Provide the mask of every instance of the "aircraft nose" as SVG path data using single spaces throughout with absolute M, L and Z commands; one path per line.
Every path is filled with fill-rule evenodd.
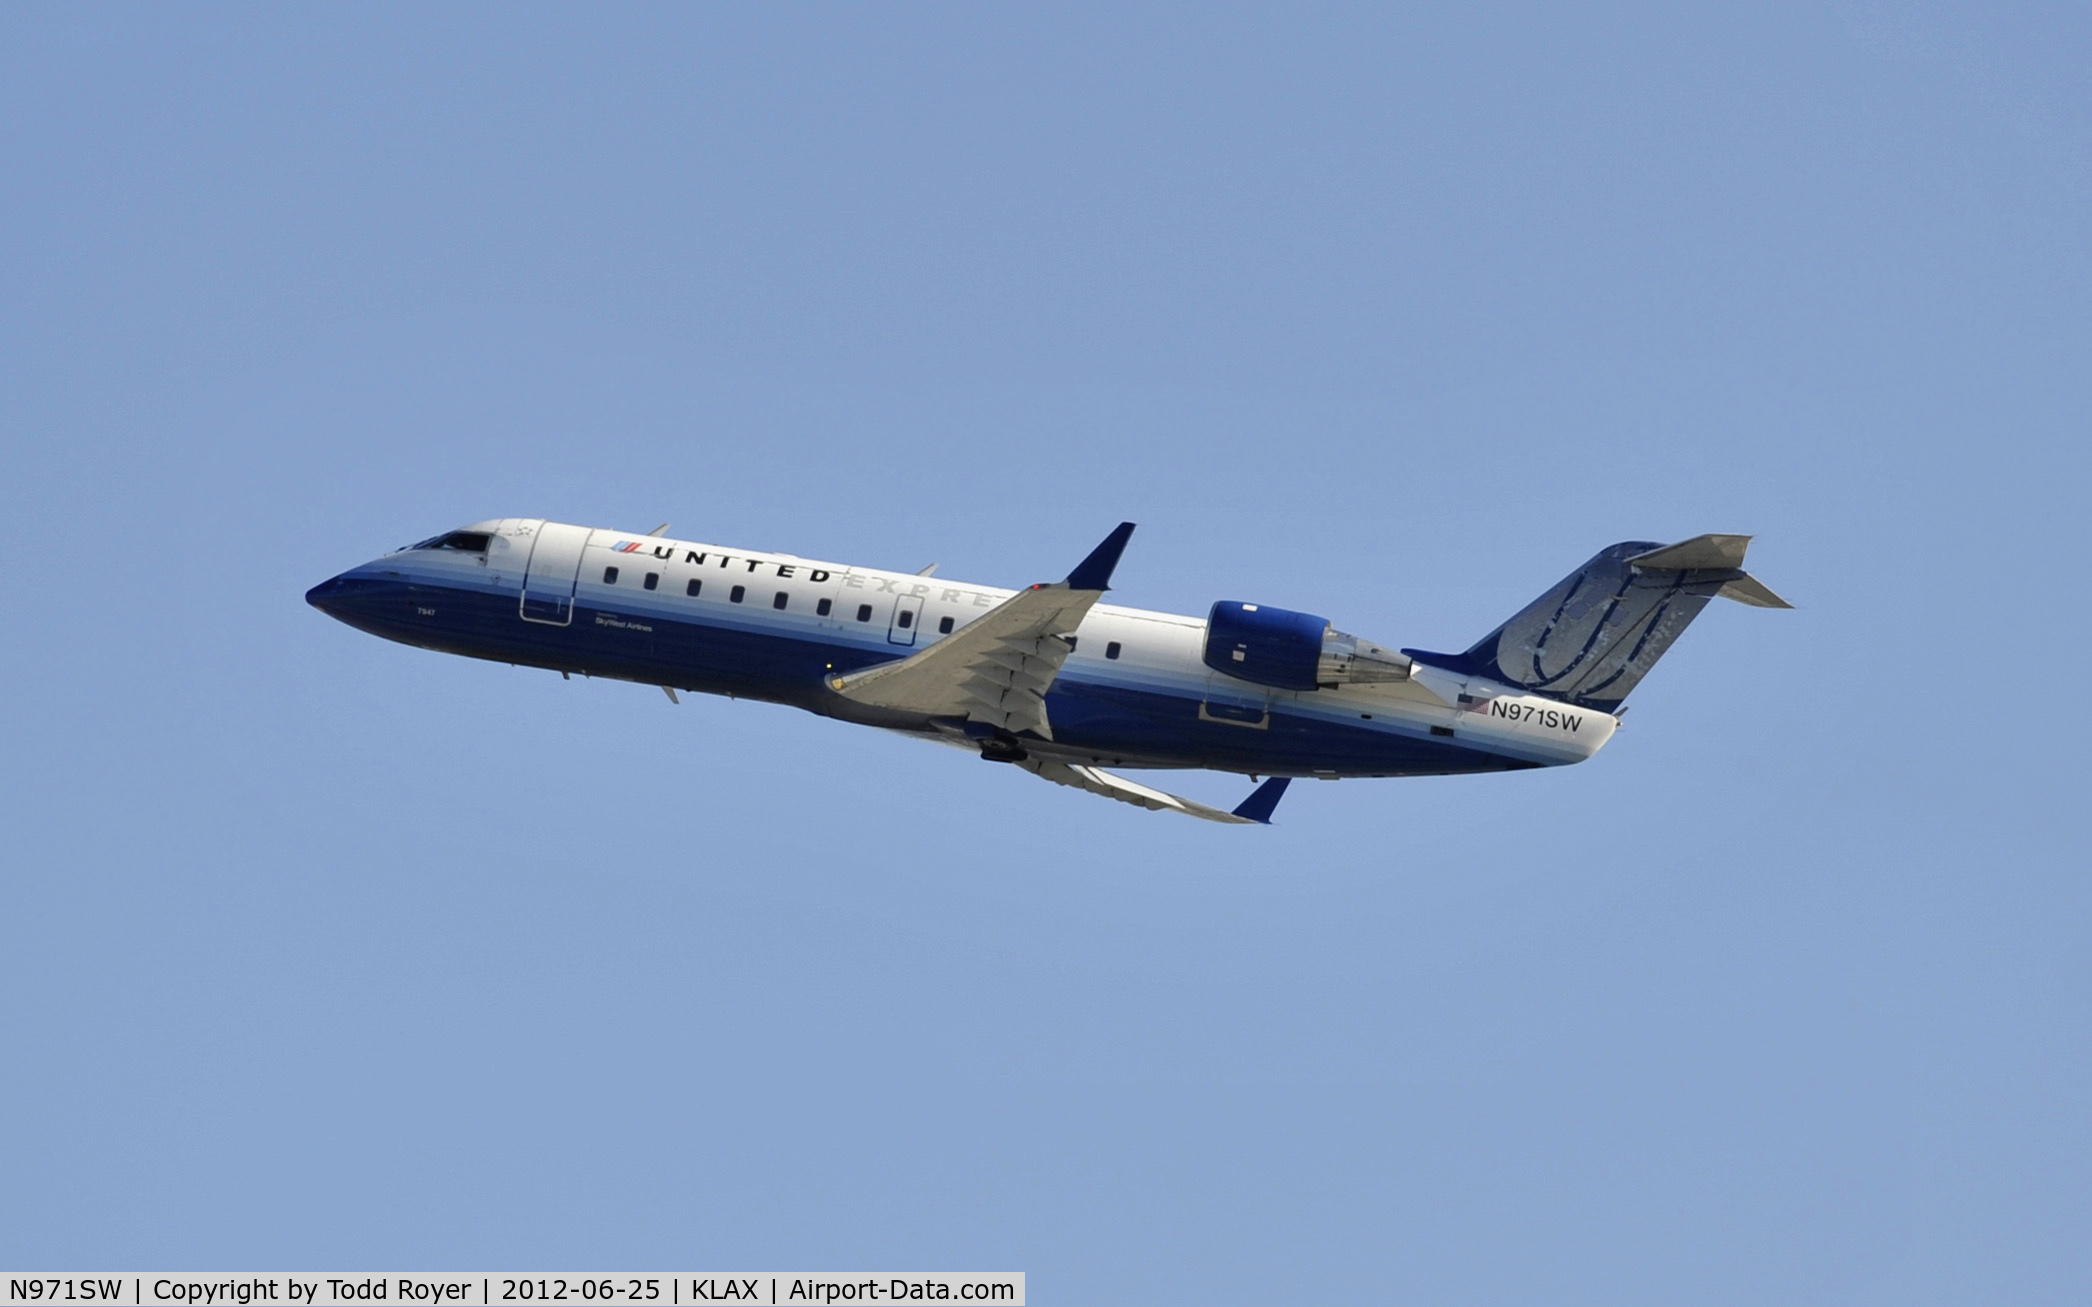
M 343 576 L 336 576 L 313 587 L 306 592 L 305 599 L 308 604 L 332 616 L 340 606 L 346 586 Z
M 373 568 L 366 566 L 345 572 L 315 586 L 306 593 L 306 601 L 321 612 L 353 626 L 366 627 L 372 622 L 381 622 L 397 615 L 400 597 L 406 588 L 397 577 L 380 574 Z

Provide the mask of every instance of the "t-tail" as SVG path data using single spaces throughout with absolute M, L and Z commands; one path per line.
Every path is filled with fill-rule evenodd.
M 1625 542 L 1606 548 L 1461 655 L 1422 654 L 1419 659 L 1490 679 L 1611 714 L 1713 597 L 1722 596 L 1758 607 L 1787 608 L 1792 606 L 1741 568 L 1751 536 L 1711 533 L 1666 546 L 1651 542 Z

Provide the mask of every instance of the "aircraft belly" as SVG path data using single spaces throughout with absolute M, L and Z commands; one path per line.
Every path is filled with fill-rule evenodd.
M 1197 675 L 1178 685 L 1160 673 L 1150 680 L 1105 682 L 1064 675 L 1046 696 L 1055 738 L 1041 753 L 1119 766 L 1203 768 L 1276 775 L 1393 776 L 1489 772 L 1581 760 L 1610 734 L 1613 718 L 1587 712 L 1565 747 L 1543 714 L 1562 705 L 1510 692 L 1457 714 L 1403 703 L 1344 699 L 1323 692 L 1274 695 L 1268 717 L 1256 729 L 1202 715 L 1209 691 Z M 519 620 L 516 591 L 493 576 L 462 586 L 455 576 L 390 574 L 365 580 L 366 599 L 346 621 L 399 642 L 485 659 L 788 704 L 851 722 L 911 732 L 934 731 L 930 718 L 853 705 L 825 689 L 824 677 L 889 661 L 893 651 L 867 642 L 843 642 L 810 620 L 789 633 L 760 629 L 778 623 L 764 612 L 730 623 L 675 620 L 658 608 L 607 608 L 576 600 L 571 625 L 559 627 Z M 1460 722 L 1451 738 L 1431 733 L 1428 716 Z M 1378 710 L 1370 717 L 1355 711 L 1361 703 Z
M 821 672 L 839 652 L 821 641 L 667 620 L 650 613 L 576 605 L 571 625 L 553 626 L 520 620 L 515 590 L 428 583 L 437 578 L 394 575 L 362 579 L 355 607 L 341 617 L 361 629 L 395 641 L 471 657 L 692 690 L 795 702 L 813 699 Z
M 1088 758 L 1108 765 L 1201 768 L 1276 775 L 1389 776 L 1458 774 L 1518 769 L 1540 765 L 1528 759 L 1502 756 L 1455 739 L 1431 735 L 1427 727 L 1385 722 L 1375 726 L 1289 712 L 1284 704 L 1274 704 L 1267 726 L 1257 729 L 1200 717 L 1203 695 L 1063 681 L 1047 698 L 1055 735 L 1053 753 Z

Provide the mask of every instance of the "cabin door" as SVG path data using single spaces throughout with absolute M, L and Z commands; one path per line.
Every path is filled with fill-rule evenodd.
M 523 620 L 557 626 L 568 626 L 572 619 L 576 584 L 585 546 L 592 532 L 588 528 L 559 523 L 546 522 L 539 525 L 532 548 L 520 599 L 520 615 Z
M 898 597 L 891 617 L 888 638 L 890 645 L 914 646 L 921 615 L 922 597 L 918 595 L 907 595 Z

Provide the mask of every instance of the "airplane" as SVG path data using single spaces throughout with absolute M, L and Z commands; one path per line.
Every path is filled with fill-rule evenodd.
M 529 518 L 497 518 L 441 534 L 350 569 L 308 591 L 308 603 L 349 626 L 401 643 L 485 660 L 660 686 L 673 703 L 679 690 L 762 700 L 963 747 L 1053 782 L 1130 804 L 1223 823 L 1267 825 L 1290 780 L 1489 773 L 1577 763 L 1595 754 L 1618 729 L 1623 700 L 1714 596 L 1770 608 L 1792 607 L 1741 568 L 1750 536 L 1709 534 L 1674 543 L 1624 542 L 1607 547 L 1462 653 L 1392 649 L 1340 631 L 1320 616 L 1237 600 L 1215 602 L 1204 619 L 1101 603 L 1135 525 L 1123 522 L 1061 580 L 1016 590 L 936 578 L 936 563 L 913 574 L 666 538 L 667 523 L 644 535 Z M 1105 769 L 1207 769 L 1244 774 L 1261 784 L 1234 809 L 1216 809 Z

